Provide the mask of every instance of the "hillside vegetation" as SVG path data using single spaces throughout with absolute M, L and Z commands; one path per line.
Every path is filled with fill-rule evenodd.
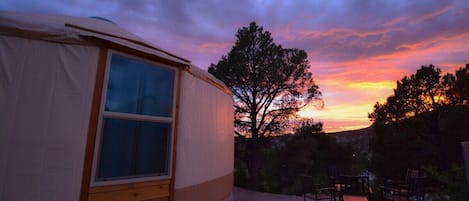
M 349 144 L 353 147 L 355 151 L 360 152 L 364 152 L 369 153 L 370 151 L 370 141 L 373 135 L 374 135 L 374 131 L 373 127 L 369 127 L 361 129 L 340 132 L 328 133 L 328 135 L 335 138 L 338 143 L 345 144 Z
M 262 146 L 260 161 L 263 165 L 259 170 L 259 186 L 258 191 L 270 192 L 286 194 L 301 194 L 301 185 L 299 176 L 305 174 L 314 176 L 315 180 L 314 182 L 319 184 L 328 182 L 328 172 L 331 168 L 345 170 L 352 174 L 357 174 L 363 172 L 369 165 L 368 154 L 357 151 L 348 143 L 338 143 L 335 136 L 318 132 L 311 132 L 312 129 L 299 129 L 294 133 L 296 134 L 270 137 Z M 236 140 L 235 149 L 236 153 L 235 158 L 235 185 L 243 187 L 249 186 L 247 182 L 250 175 L 247 170 L 247 165 L 244 161 L 248 151 L 247 146 L 249 142 L 248 139 L 238 137 Z M 352 134 L 347 138 L 353 141 L 358 142 Z

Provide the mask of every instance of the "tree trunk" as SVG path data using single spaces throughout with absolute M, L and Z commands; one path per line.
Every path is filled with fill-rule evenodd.
M 448 144 L 446 143 L 447 141 L 440 131 L 440 125 L 439 127 L 440 121 L 440 114 L 442 109 L 440 108 L 435 110 L 434 110 L 431 116 L 430 126 L 431 130 L 436 137 L 436 147 L 439 147 L 439 152 L 437 153 L 438 161 L 440 168 L 447 169 L 449 169 L 450 163 L 449 165 L 449 161 L 447 157 L 447 148 Z
M 248 152 L 249 150 L 248 158 L 248 162 L 249 182 L 249 188 L 253 190 L 258 190 L 260 161 L 260 146 L 258 142 L 258 139 L 251 139 L 249 143 L 249 145 Z

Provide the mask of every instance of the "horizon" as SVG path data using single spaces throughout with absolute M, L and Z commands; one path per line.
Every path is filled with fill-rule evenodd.
M 433 64 L 442 70 L 442 74 L 451 73 L 468 63 L 469 43 L 469 1 L 420 1 L 416 2 L 404 0 L 398 1 L 279 1 L 229 1 L 225 2 L 199 1 L 169 1 L 155 2 L 123 0 L 118 2 L 110 1 L 95 2 L 75 0 L 64 2 L 58 1 L 18 0 L 5 0 L 0 2 L 0 10 L 86 17 L 97 16 L 110 20 L 132 33 L 137 35 L 170 52 L 188 59 L 205 71 L 211 63 L 215 64 L 234 46 L 236 30 L 254 21 L 272 34 L 274 42 L 288 48 L 299 48 L 307 51 L 313 77 L 321 92 L 325 105 L 324 109 L 316 110 L 313 106 L 302 109 L 299 114 L 302 117 L 309 117 L 324 123 L 324 132 L 329 133 L 367 128 L 372 125 L 367 116 L 373 110 L 373 105 L 377 102 L 382 102 L 391 95 L 396 85 L 396 81 L 407 75 L 412 74 L 423 65 Z

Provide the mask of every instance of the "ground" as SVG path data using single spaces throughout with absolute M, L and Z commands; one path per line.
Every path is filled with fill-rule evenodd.
M 286 195 L 274 194 L 259 192 L 252 191 L 237 187 L 234 187 L 233 194 L 234 201 L 303 201 L 303 197 Z

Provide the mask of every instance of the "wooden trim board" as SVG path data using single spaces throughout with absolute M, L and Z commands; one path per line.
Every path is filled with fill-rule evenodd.
M 88 199 L 90 201 L 136 201 L 159 200 L 168 200 L 169 196 L 170 180 L 162 180 L 158 181 L 152 181 L 135 183 L 114 185 L 104 186 L 90 187 Z
M 93 161 L 95 142 L 99 116 L 100 107 L 101 99 L 106 63 L 107 56 L 108 50 L 106 47 L 101 47 L 99 57 L 97 69 L 95 86 L 94 91 L 91 110 L 90 120 L 87 139 L 85 154 L 85 158 L 83 171 L 81 188 L 80 197 L 80 201 L 88 201 L 88 196 L 91 177 Z

